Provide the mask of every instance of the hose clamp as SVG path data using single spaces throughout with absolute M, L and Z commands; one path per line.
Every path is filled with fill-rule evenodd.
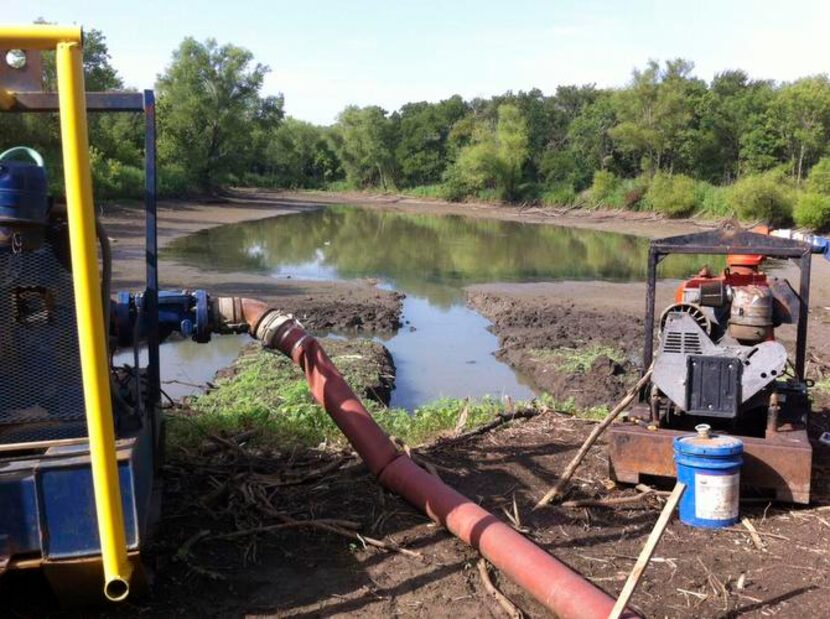
M 269 348 L 274 348 L 278 345 L 275 341 L 276 336 L 287 324 L 292 323 L 299 324 L 292 314 L 281 314 L 278 310 L 273 310 L 260 320 L 256 330 L 256 338 L 265 346 Z

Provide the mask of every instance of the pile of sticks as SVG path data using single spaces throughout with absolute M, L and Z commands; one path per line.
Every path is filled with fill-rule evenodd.
M 167 518 L 187 518 L 194 522 L 208 522 L 210 527 L 197 530 L 181 544 L 175 554 L 175 560 L 192 563 L 194 547 L 217 540 L 232 541 L 241 545 L 246 562 L 256 558 L 258 541 L 264 536 L 288 529 L 311 529 L 348 538 L 364 548 L 370 547 L 420 558 L 418 553 L 403 547 L 390 538 L 380 539 L 361 533 L 363 514 L 338 518 L 317 517 L 313 504 L 306 500 L 285 502 L 285 496 L 293 487 L 302 486 L 313 488 L 327 483 L 336 476 L 339 482 L 365 483 L 366 469 L 353 454 L 318 451 L 303 451 L 301 455 L 262 452 L 248 448 L 246 444 L 252 437 L 249 433 L 242 433 L 232 437 L 211 436 L 208 444 L 196 453 L 184 451 L 165 465 L 166 492 L 171 496 L 166 500 L 179 509 Z M 295 488 L 297 492 L 305 496 L 306 490 Z

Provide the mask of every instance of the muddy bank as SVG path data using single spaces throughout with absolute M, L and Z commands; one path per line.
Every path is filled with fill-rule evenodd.
M 559 403 L 571 400 L 581 409 L 605 405 L 611 406 L 622 397 L 639 372 L 641 366 L 643 323 L 642 318 L 632 312 L 617 308 L 586 305 L 568 296 L 551 295 L 538 290 L 524 290 L 521 295 L 502 290 L 495 286 L 476 286 L 468 289 L 468 303 L 493 323 L 492 329 L 499 339 L 498 356 L 533 383 L 534 388 L 552 395 Z
M 718 221 L 700 219 L 669 219 L 657 213 L 615 210 L 560 208 L 467 202 L 463 203 L 449 202 L 436 199 L 421 199 L 398 194 L 379 194 L 360 192 L 284 191 L 252 190 L 244 189 L 236 191 L 240 197 L 251 195 L 288 205 L 313 203 L 322 204 L 348 204 L 411 212 L 437 214 L 453 214 L 481 218 L 486 218 L 583 228 L 657 238 L 663 236 L 688 233 L 718 227 Z
M 190 289 L 203 288 L 216 295 L 242 295 L 263 299 L 286 311 L 294 313 L 306 326 L 317 331 L 375 332 L 388 333 L 399 327 L 402 296 L 397 292 L 380 290 L 371 281 L 325 282 L 273 278 L 266 275 L 234 272 L 207 271 L 171 260 L 162 251 L 159 263 L 159 276 L 162 289 Z M 252 195 L 243 198 L 230 199 L 226 202 L 161 202 L 158 211 L 159 244 L 161 249 L 174 239 L 209 227 L 319 209 L 319 204 L 296 201 L 291 204 L 262 199 Z M 145 274 L 144 251 L 144 213 L 139 205 L 107 205 L 103 221 L 113 245 L 113 290 L 139 290 L 143 288 Z

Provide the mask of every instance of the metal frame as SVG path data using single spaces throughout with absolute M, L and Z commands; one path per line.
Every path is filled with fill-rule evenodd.
M 657 269 L 658 264 L 669 254 L 695 254 L 718 255 L 738 254 L 745 255 L 761 255 L 773 258 L 792 259 L 800 270 L 799 300 L 800 304 L 797 327 L 795 371 L 800 381 L 805 380 L 806 340 L 808 319 L 811 258 L 811 247 L 806 243 L 745 231 L 718 230 L 664 238 L 652 241 L 649 250 L 647 281 L 645 332 L 643 359 L 643 373 L 649 368 L 653 360 Z

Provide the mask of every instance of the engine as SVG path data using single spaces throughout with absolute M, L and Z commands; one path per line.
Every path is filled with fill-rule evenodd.
M 666 308 L 660 319 L 659 343 L 653 369 L 651 401 L 652 419 L 671 423 L 683 416 L 723 419 L 737 423 L 757 409 L 767 410 L 777 382 L 783 378 L 788 366 L 788 352 L 775 338 L 775 328 L 783 324 L 794 322 L 799 312 L 797 296 L 786 280 L 770 279 L 760 269 L 764 256 L 736 255 L 727 257 L 728 265 L 720 275 L 713 275 L 706 266 L 694 277 L 682 283 L 676 293 L 675 303 Z

